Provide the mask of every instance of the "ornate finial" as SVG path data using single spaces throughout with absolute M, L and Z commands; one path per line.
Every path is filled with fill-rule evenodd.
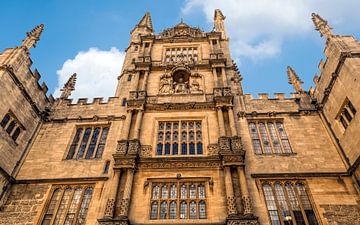
M 312 19 L 315 26 L 315 28 L 321 35 L 321 37 L 324 36 L 327 38 L 329 38 L 333 36 L 332 32 L 331 31 L 332 28 L 329 26 L 327 21 L 325 20 L 319 15 L 315 13 L 312 13 Z
M 145 14 L 140 21 L 137 26 L 138 27 L 146 27 L 152 31 L 153 33 L 153 27 L 151 17 L 149 12 L 146 12 Z
M 293 69 L 289 66 L 287 68 L 288 80 L 289 78 L 289 84 L 291 84 L 296 92 L 303 92 L 303 88 L 302 88 L 301 84 L 304 84 L 303 83 L 299 77 Z
M 36 44 L 37 42 L 40 38 L 40 36 L 44 28 L 44 26 L 45 25 L 41 24 L 37 26 L 31 31 L 26 33 L 27 37 L 23 40 L 22 46 L 24 46 L 28 49 L 30 49 L 32 47 L 36 47 Z
M 62 93 L 60 97 L 60 99 L 66 99 L 70 96 L 72 91 L 75 90 L 76 79 L 77 74 L 75 72 L 68 80 L 64 85 L 64 87 L 59 91 L 62 91 Z

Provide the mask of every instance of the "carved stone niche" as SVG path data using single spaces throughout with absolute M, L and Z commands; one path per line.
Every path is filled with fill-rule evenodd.
M 128 143 L 127 140 L 119 140 L 117 144 L 116 154 L 118 154 L 125 155 L 127 152 L 128 147 Z
M 136 155 L 140 153 L 140 147 L 141 149 L 140 141 L 137 139 L 133 139 L 135 140 L 129 140 L 129 145 L 127 154 L 130 155 Z
M 245 155 L 245 151 L 243 147 L 242 140 L 241 142 L 241 137 L 237 136 L 235 136 L 231 138 L 231 149 L 234 153 L 238 153 L 242 155 Z
M 219 151 L 221 153 L 227 152 L 231 152 L 230 139 L 229 137 L 220 137 L 218 141 Z

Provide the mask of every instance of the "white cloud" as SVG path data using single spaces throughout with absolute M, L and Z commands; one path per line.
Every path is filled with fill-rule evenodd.
M 324 0 L 315 0 L 311 1 L 305 0 L 226 0 L 188 0 L 182 10 L 182 14 L 189 15 L 194 14 L 201 10 L 206 16 L 208 22 L 212 22 L 213 18 L 214 9 L 220 8 L 226 17 L 225 24 L 228 35 L 231 39 L 234 58 L 245 57 L 255 60 L 274 57 L 280 54 L 283 41 L 287 38 L 297 36 L 304 36 L 313 31 L 313 25 L 311 19 L 311 13 L 315 11 L 329 21 L 331 25 L 345 28 L 351 26 L 354 28 L 360 26 L 360 20 L 358 16 L 358 9 L 360 6 L 360 1 L 356 0 L 334 0 L 330 1 Z
M 64 84 L 73 73 L 77 73 L 77 80 L 75 88 L 70 98 L 76 99 L 82 97 L 88 97 L 89 99 L 95 97 L 109 97 L 114 95 L 117 83 L 117 78 L 120 74 L 125 54 L 113 46 L 109 51 L 103 51 L 96 48 L 91 48 L 86 52 L 81 51 L 76 55 L 74 59 L 70 59 L 66 60 L 61 69 L 57 71 L 58 79 L 58 83 L 55 91 L 54 96 L 59 97 L 61 92 L 60 91 Z

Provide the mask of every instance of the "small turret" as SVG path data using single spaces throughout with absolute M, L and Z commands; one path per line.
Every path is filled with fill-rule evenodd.
M 219 32 L 221 32 L 221 37 L 224 39 L 226 39 L 226 35 L 225 30 L 224 21 L 226 17 L 223 14 L 220 9 L 215 9 L 214 18 L 214 31 Z
M 45 25 L 41 24 L 37 26 L 31 31 L 26 33 L 27 37 L 23 40 L 22 45 L 23 46 L 24 46 L 28 49 L 30 49 L 32 47 L 36 47 L 36 44 L 37 42 L 40 38 L 42 32 L 44 28 L 44 26 Z
M 75 90 L 76 79 L 77 74 L 75 72 L 68 80 L 64 85 L 64 87 L 59 91 L 62 91 L 60 98 L 61 99 L 66 99 L 70 96 L 72 91 Z
M 312 13 L 312 19 L 315 26 L 315 29 L 320 32 L 321 37 L 324 36 L 328 39 L 332 37 L 333 37 L 332 30 L 331 32 L 332 28 L 327 24 L 329 23 L 325 20 L 319 15 L 315 13 Z
M 301 84 L 303 84 L 303 83 L 299 77 L 293 69 L 289 66 L 287 67 L 287 71 L 289 82 L 293 87 L 295 91 L 295 92 L 299 93 L 303 92 L 303 89 Z

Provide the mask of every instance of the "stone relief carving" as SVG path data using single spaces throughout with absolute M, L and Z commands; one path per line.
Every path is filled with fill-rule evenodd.
M 227 205 L 228 215 L 233 215 L 238 213 L 237 210 L 236 204 L 236 200 L 234 196 L 231 196 L 227 197 Z
M 190 73 L 188 68 L 182 68 L 181 66 L 174 69 L 172 70 L 174 71 L 172 75 L 166 73 L 164 74 L 160 77 L 159 94 L 178 94 L 199 93 L 203 93 L 203 90 L 201 88 L 201 81 L 202 75 L 198 74 L 200 73 L 188 74 Z
M 161 77 L 160 82 L 160 84 L 159 93 L 164 94 L 172 94 L 173 92 L 173 85 L 171 76 L 169 74 L 165 74 Z
M 208 154 L 209 155 L 218 155 L 219 151 L 219 145 L 217 144 L 209 144 L 207 148 Z
M 119 214 L 122 216 L 127 216 L 128 213 L 129 199 L 125 198 L 126 199 L 122 199 L 120 203 L 120 207 Z
M 140 156 L 143 157 L 151 157 L 152 147 L 151 145 L 142 145 L 141 148 Z
M 243 210 L 244 215 L 247 215 L 252 214 L 251 200 L 249 196 L 242 196 L 242 202 L 243 208 L 244 212 Z
M 106 217 L 110 217 L 109 218 L 113 217 L 114 212 L 115 200 L 116 199 L 110 198 L 106 201 L 108 202 L 106 204 L 104 216 Z

